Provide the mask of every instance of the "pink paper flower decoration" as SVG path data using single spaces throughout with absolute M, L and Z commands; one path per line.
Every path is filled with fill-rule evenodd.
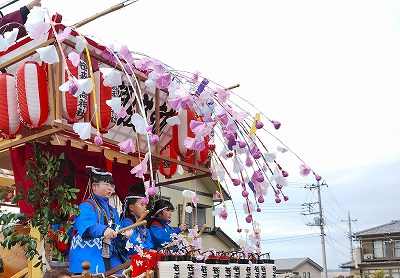
M 100 146 L 103 144 L 103 140 L 102 140 L 101 136 L 97 135 L 94 139 L 94 141 L 95 145 Z
M 171 75 L 168 71 L 167 73 L 164 73 L 155 80 L 158 89 L 164 89 L 168 87 L 171 81 Z
M 61 42 L 62 42 L 66 39 L 67 39 L 70 34 L 72 30 L 71 27 L 66 27 L 63 32 L 57 35 L 58 40 Z
M 149 200 L 148 196 L 146 196 L 141 199 L 141 203 L 146 206 L 149 202 Z
M 303 164 L 299 166 L 300 170 L 300 175 L 304 177 L 306 177 L 311 171 L 311 169 L 305 165 Z
M 280 122 L 275 120 L 271 120 L 271 123 L 273 123 L 275 129 L 278 130 L 280 128 L 281 124 Z
M 151 133 L 150 135 L 149 133 L 149 140 L 151 144 L 157 144 L 159 141 L 159 136 Z
M 199 76 L 200 72 L 196 70 L 193 74 L 191 80 L 192 83 L 197 83 L 198 81 Z
M 222 194 L 221 196 L 220 192 L 216 191 L 216 199 L 221 200 L 222 200 Z
M 119 146 L 121 151 L 125 153 L 134 153 L 136 150 L 134 142 L 133 143 L 132 139 L 129 139 L 119 143 L 118 146 Z
M 135 166 L 130 172 L 131 174 L 135 174 L 135 176 L 139 178 L 143 178 L 145 173 L 147 172 L 147 164 L 149 157 L 146 155 L 142 162 Z
M 68 86 L 68 92 L 73 95 L 74 95 L 78 92 L 79 86 L 77 82 L 75 81 L 77 80 L 72 79 Z
M 132 64 L 134 63 L 134 59 L 131 52 L 126 45 L 122 45 L 120 48 L 119 53 L 124 59 L 127 63 Z
M 218 88 L 216 90 L 216 94 L 217 98 L 220 103 L 224 103 L 228 100 L 230 96 L 230 92 L 229 91 Z
M 156 187 L 154 186 L 150 186 L 146 191 L 147 195 L 152 196 L 156 195 L 157 191 Z
M 121 106 L 121 110 L 120 111 L 117 115 L 118 118 L 125 118 L 127 116 L 127 112 L 125 107 L 123 106 Z
M 191 201 L 192 199 L 192 203 L 194 207 L 197 207 L 198 201 L 198 197 L 196 193 L 193 197 L 192 195 Z
M 228 215 L 227 210 L 226 212 L 225 208 L 220 212 L 219 216 L 221 219 L 226 220 Z

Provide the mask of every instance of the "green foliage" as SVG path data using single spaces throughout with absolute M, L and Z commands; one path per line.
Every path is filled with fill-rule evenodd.
M 33 212 L 30 216 L 20 213 L 8 213 L 0 216 L 0 232 L 3 236 L 5 240 L 0 241 L 0 245 L 9 249 L 18 244 L 25 247 L 25 256 L 31 261 L 37 254 L 39 260 L 38 267 L 42 262 L 42 258 L 39 254 L 38 249 L 38 240 L 28 235 L 18 234 L 14 224 L 28 223 L 32 228 L 37 228 L 43 240 L 54 247 L 58 238 L 64 242 L 68 242 L 68 234 L 56 232 L 52 227 L 57 221 L 66 232 L 70 229 L 70 224 L 65 220 L 69 215 L 79 214 L 79 208 L 72 203 L 77 197 L 78 189 L 74 188 L 58 179 L 62 162 L 65 158 L 63 154 L 56 156 L 33 144 L 34 150 L 33 157 L 26 162 L 26 180 L 32 184 L 32 187 L 25 190 L 19 185 L 15 185 L 16 192 L 10 200 L 11 204 L 18 204 L 19 201 L 24 200 L 28 202 L 33 208 Z M 53 248 L 53 257 L 60 261 L 64 260 L 62 254 L 55 248 Z M 3 199 L 8 193 L 6 189 L 0 192 L 0 199 Z M 64 220 L 60 223 L 60 218 Z
M 372 278 L 392 278 L 391 276 L 385 275 L 384 271 L 381 269 L 382 270 L 377 270 L 369 276 Z

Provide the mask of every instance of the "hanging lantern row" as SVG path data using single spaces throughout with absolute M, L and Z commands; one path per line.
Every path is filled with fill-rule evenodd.
M 0 101 L 3 105 L 2 109 L 0 109 L 0 129 L 6 138 L 10 139 L 15 138 L 16 134 L 20 133 L 23 129 L 23 125 L 20 120 L 17 105 L 17 96 L 15 84 L 15 79 L 13 75 L 6 73 L 0 74 Z
M 6 73 L 0 74 L 0 103 L 6 104 L 4 108 L 0 110 L 0 132 L 6 139 L 12 139 L 22 132 L 24 126 L 30 129 L 36 129 L 42 127 L 48 119 L 50 111 L 49 106 L 49 95 L 47 83 L 47 74 L 45 68 L 46 64 L 39 65 L 37 62 L 27 61 L 22 64 L 18 69 L 15 78 L 12 74 Z M 83 91 L 79 96 L 75 96 L 68 92 L 59 92 L 61 95 L 61 107 L 62 117 L 70 124 L 78 122 L 85 117 L 89 102 L 89 112 L 92 116 L 94 112 L 94 104 L 90 99 L 90 95 Z M 99 72 L 94 73 L 96 91 L 99 107 L 99 116 L 100 132 L 105 133 L 116 124 L 116 115 L 108 105 L 106 105 L 106 100 L 112 99 L 112 91 L 116 88 L 108 87 L 103 85 L 103 75 Z M 89 77 L 89 71 L 85 62 L 81 61 L 77 67 L 74 67 L 68 59 L 66 65 L 71 73 L 81 79 Z M 69 79 L 66 70 L 62 77 L 62 83 Z M 96 127 L 94 116 L 91 122 L 93 127 Z

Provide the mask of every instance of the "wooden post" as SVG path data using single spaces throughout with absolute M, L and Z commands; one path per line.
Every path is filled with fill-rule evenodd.
M 157 88 L 155 92 L 155 134 L 158 136 L 160 136 L 160 90 Z M 155 152 L 158 153 L 159 153 L 159 143 L 157 143 L 155 148 Z
M 54 92 L 53 94 L 55 103 L 54 104 L 55 108 L 54 113 L 55 113 L 54 118 L 56 120 L 61 119 L 61 95 L 59 90 L 59 86 L 62 85 L 61 82 L 62 78 L 62 74 L 64 74 L 64 70 L 62 65 L 63 63 L 61 60 L 59 63 L 55 65 L 56 69 L 55 70 L 55 74 L 53 70 L 52 73 L 55 75 L 53 81 L 54 79 Z M 61 57 L 61 51 L 62 51 L 56 44 L 56 48 L 58 56 Z
M 28 261 L 28 277 L 33 278 L 41 278 L 43 275 L 42 271 L 40 267 L 34 267 L 39 261 L 36 255 L 33 259 Z M 33 228 L 31 225 L 30 230 L 30 235 L 35 238 L 36 238 L 39 243 L 40 241 L 40 234 L 38 228 Z
M 89 269 L 90 269 L 91 264 L 87 261 L 84 261 L 82 264 L 82 268 L 83 270 L 81 274 L 81 277 L 84 278 L 88 278 L 92 277 L 92 275 Z

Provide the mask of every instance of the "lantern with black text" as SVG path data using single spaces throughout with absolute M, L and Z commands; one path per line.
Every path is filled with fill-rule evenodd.
M 99 71 L 94 73 L 96 97 L 98 112 L 98 117 L 99 131 L 102 133 L 107 133 L 109 129 L 115 125 L 117 117 L 114 111 L 106 103 L 107 100 L 111 100 L 113 96 L 113 87 L 104 86 L 103 81 L 103 74 Z M 94 91 L 90 95 L 90 105 L 89 109 L 91 117 L 91 123 L 94 128 L 97 128 L 96 123 L 95 107 L 94 100 L 94 95 L 93 97 Z
M 87 111 L 88 94 L 86 92 L 82 92 L 79 96 L 73 96 L 70 92 L 66 91 L 67 92 L 61 92 L 61 100 L 62 114 L 63 118 L 67 120 L 68 123 L 73 123 L 77 122 L 82 119 L 85 115 Z M 67 60 L 67 66 L 71 74 L 78 79 L 84 79 L 89 77 L 89 72 L 88 67 L 86 63 L 82 61 L 80 61 L 77 67 L 73 66 L 70 60 Z M 61 83 L 64 83 L 68 81 L 68 75 L 66 71 L 64 71 L 64 78 Z
M 163 160 L 159 166 L 159 171 L 165 178 L 170 179 L 177 171 L 178 165 L 175 163 L 165 160 Z M 167 146 L 160 151 L 160 155 L 174 159 L 177 159 L 178 157 L 173 148 L 171 145 L 171 141 L 166 145 Z
M 20 118 L 18 111 L 17 104 L 17 95 L 15 85 L 15 79 L 13 75 L 6 73 L 2 73 L 4 74 L 0 74 L 0 103 L 4 106 L 0 110 L 0 130 L 2 134 L 4 134 L 5 138 L 11 139 L 15 137 L 23 128 L 23 124 L 21 123 Z
M 22 122 L 32 129 L 41 127 L 46 121 L 49 115 L 49 100 L 47 84 L 47 78 L 46 73 L 43 67 L 44 63 L 41 67 L 38 63 L 31 61 L 26 61 L 18 69 L 16 78 L 17 92 L 17 96 L 19 108 L 19 112 Z

